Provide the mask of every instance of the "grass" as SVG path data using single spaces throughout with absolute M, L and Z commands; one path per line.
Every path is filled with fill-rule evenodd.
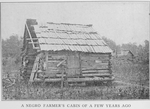
M 112 70 L 114 75 L 117 81 L 118 80 L 123 81 L 129 83 L 137 84 L 140 85 L 144 85 L 149 86 L 149 64 L 142 64 L 132 63 L 131 61 L 121 60 L 115 59 L 113 60 L 112 61 Z
M 76 86 L 65 88 L 62 90 L 58 87 L 52 87 L 43 86 L 45 87 L 37 86 L 28 86 L 24 84 L 25 85 L 21 85 L 20 89 L 18 91 L 18 88 L 12 87 L 8 90 L 5 90 L 4 88 L 3 95 L 3 99 L 8 100 L 30 100 L 45 100 L 47 99 L 52 100 L 57 100 L 61 99 L 68 100 L 104 100 L 127 99 L 148 99 L 149 97 L 149 91 L 147 88 L 139 87 L 133 87 L 127 86 L 123 87 L 113 86 L 114 87 L 108 86 L 88 86 L 76 87 Z M 62 94 L 63 92 L 63 96 Z

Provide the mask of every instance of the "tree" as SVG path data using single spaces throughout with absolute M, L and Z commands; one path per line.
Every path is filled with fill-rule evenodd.
M 113 51 L 116 51 L 117 47 L 116 43 L 114 41 L 103 36 L 102 38 L 108 45 Z
M 2 40 L 2 56 L 7 58 L 8 57 L 13 57 L 11 58 L 16 57 L 20 56 L 22 44 L 21 38 L 20 40 L 16 34 L 15 36 L 13 35 L 11 36 L 9 37 L 11 38 L 4 40 Z
M 19 38 L 17 35 L 13 35 L 8 38 L 10 39 L 3 40 L 2 38 L 2 52 L 3 62 L 3 66 L 7 65 L 9 62 L 9 60 L 12 60 L 16 63 L 14 64 L 19 64 L 17 63 L 21 62 L 20 53 L 21 55 L 22 40 L 20 39 Z M 13 59 L 10 59 L 11 58 Z
M 145 43 L 144 50 L 144 60 L 147 64 L 149 61 L 149 42 L 150 41 L 146 40 L 143 42 Z
M 135 55 L 137 55 L 137 52 L 138 48 L 136 43 L 129 43 L 125 44 L 122 44 L 121 48 L 124 49 L 129 50 Z

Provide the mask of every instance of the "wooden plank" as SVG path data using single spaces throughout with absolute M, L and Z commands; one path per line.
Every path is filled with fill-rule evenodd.
M 42 55 L 42 53 L 38 54 L 34 62 L 34 63 L 30 77 L 30 80 L 28 81 L 33 82 L 34 81 L 36 70 L 37 72 L 38 67 L 38 63 L 39 59 Z
M 98 70 L 109 70 L 109 68 L 82 68 L 82 73 L 84 71 L 97 69 Z
M 68 82 L 85 82 L 96 81 L 100 81 L 104 82 L 105 81 L 113 81 L 114 79 L 114 77 L 110 78 L 106 78 L 96 77 L 94 78 L 68 78 Z M 61 78 L 47 78 L 49 79 L 45 79 L 45 82 L 60 82 L 61 80 Z M 44 80 L 40 79 L 36 78 L 35 81 L 39 82 Z
M 64 78 L 63 74 L 64 76 L 64 71 L 61 71 L 61 89 L 63 89 L 64 85 L 63 86 L 64 82 Z
M 65 63 L 66 60 L 64 60 L 60 61 L 57 65 L 57 67 L 58 67 L 64 63 Z
M 45 82 L 60 82 L 61 80 L 61 78 L 52 78 L 48 79 L 45 79 Z M 36 78 L 35 81 L 39 82 L 44 80 Z
M 86 82 L 89 81 L 87 82 L 92 81 L 110 81 L 115 79 L 113 78 L 106 78 L 96 77 L 94 78 L 68 78 L 68 82 Z
M 110 71 L 108 70 L 100 70 L 94 69 L 96 70 L 84 70 L 83 69 L 82 74 L 90 73 L 94 73 L 96 72 L 99 73 L 108 73 Z
M 105 60 L 108 61 L 109 59 L 108 55 L 107 57 L 92 57 L 88 56 L 84 57 L 82 55 L 81 60 L 90 60 L 88 61 L 92 60 L 96 60 L 103 61 Z
M 45 51 L 45 59 L 46 63 L 45 61 L 46 65 L 46 73 L 48 70 L 48 51 Z
M 101 76 L 112 76 L 112 74 L 106 73 L 95 73 L 91 74 L 82 74 L 82 76 L 88 77 Z
M 109 53 L 81 53 L 81 57 L 82 56 L 86 57 L 84 56 L 96 57 L 105 56 L 109 56 L 111 54 Z
M 80 75 L 82 75 L 82 71 L 81 67 L 82 65 L 80 64 L 82 64 L 80 52 L 78 53 L 79 59 L 79 67 Z
M 98 65 L 95 65 L 91 66 L 83 66 L 81 67 L 82 71 L 84 69 L 108 69 L 111 68 L 107 65 L 106 67 L 106 65 L 104 66 Z
M 82 66 L 82 70 L 87 69 L 108 69 L 110 67 L 107 65 L 102 65 L 104 66 L 98 65 L 95 65 L 91 66 Z
M 37 38 L 32 38 L 32 40 L 37 40 L 39 39 Z M 31 40 L 30 38 L 26 38 L 26 40 Z
M 101 66 L 99 65 L 104 66 L 108 65 L 110 64 L 106 62 L 104 63 L 97 63 L 93 61 L 82 61 L 82 66 L 90 66 L 97 65 Z
M 27 24 L 25 24 L 27 30 L 32 43 L 33 48 L 35 48 L 32 38 L 32 37 L 28 28 Z

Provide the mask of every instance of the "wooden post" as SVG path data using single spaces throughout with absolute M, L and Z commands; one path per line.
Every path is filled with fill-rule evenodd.
M 110 74 L 112 74 L 111 65 L 110 58 L 111 60 L 111 54 L 109 54 L 109 62 L 108 66 Z
M 64 85 L 65 85 L 65 87 L 68 86 L 68 82 L 67 79 L 68 79 L 68 76 L 67 76 L 68 71 L 67 68 L 69 68 L 67 66 L 68 65 L 68 62 L 67 61 L 68 61 L 68 56 L 69 56 L 69 53 L 67 54 L 67 59 L 64 60 L 63 61 L 59 63 L 60 65 L 59 65 L 61 67 L 62 73 L 61 73 L 61 99 L 63 99 L 64 96 L 63 94 L 64 93 Z M 62 63 L 66 62 L 66 65 L 64 65 Z M 65 74 L 65 78 L 64 78 L 64 74 Z M 60 63 L 61 63 L 61 64 Z M 64 84 L 65 83 L 65 84 Z
M 45 54 L 46 58 L 45 56 L 46 60 L 45 58 L 46 63 L 45 61 L 46 66 L 45 66 L 46 68 L 46 72 L 48 72 L 47 68 L 48 70 L 48 51 L 46 51 Z
M 80 76 L 82 75 L 81 62 L 81 57 L 80 52 L 78 52 L 79 60 L 79 64 Z
M 65 61 L 66 64 L 64 65 L 66 65 L 64 70 L 65 74 L 65 87 L 68 87 L 68 71 L 67 73 L 68 69 L 68 56 L 67 57 Z M 68 55 L 70 54 L 66 54 Z
M 61 76 L 61 89 L 63 89 L 64 77 L 63 78 L 64 74 L 64 66 L 61 66 L 62 71 Z
M 63 87 L 64 85 L 63 86 L 64 82 L 64 76 L 63 78 L 64 74 L 64 66 L 62 65 L 60 65 L 62 71 L 61 74 L 61 99 L 63 99 Z
M 108 65 L 109 73 L 112 74 L 112 71 L 111 66 L 112 68 L 110 60 L 111 58 L 111 52 L 109 55 L 109 64 Z M 107 85 L 110 86 L 112 85 L 112 81 L 107 81 Z M 112 75 L 110 77 L 112 80 Z
M 37 69 L 38 65 L 38 62 L 42 54 L 43 53 L 41 53 L 37 55 L 35 60 L 34 63 L 30 77 L 30 80 L 28 81 L 33 82 L 34 80 L 35 74 L 38 68 Z

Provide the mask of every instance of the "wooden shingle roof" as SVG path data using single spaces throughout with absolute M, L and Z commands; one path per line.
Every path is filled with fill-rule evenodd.
M 112 51 L 97 32 L 93 30 L 92 25 L 73 24 L 65 23 L 57 23 L 47 22 L 45 23 L 38 23 L 37 25 L 33 25 L 35 34 L 39 44 L 40 50 L 44 50 L 49 51 L 49 50 L 58 51 L 62 50 L 77 51 L 85 52 L 104 53 L 111 53 Z M 32 36 L 31 37 L 32 39 Z

